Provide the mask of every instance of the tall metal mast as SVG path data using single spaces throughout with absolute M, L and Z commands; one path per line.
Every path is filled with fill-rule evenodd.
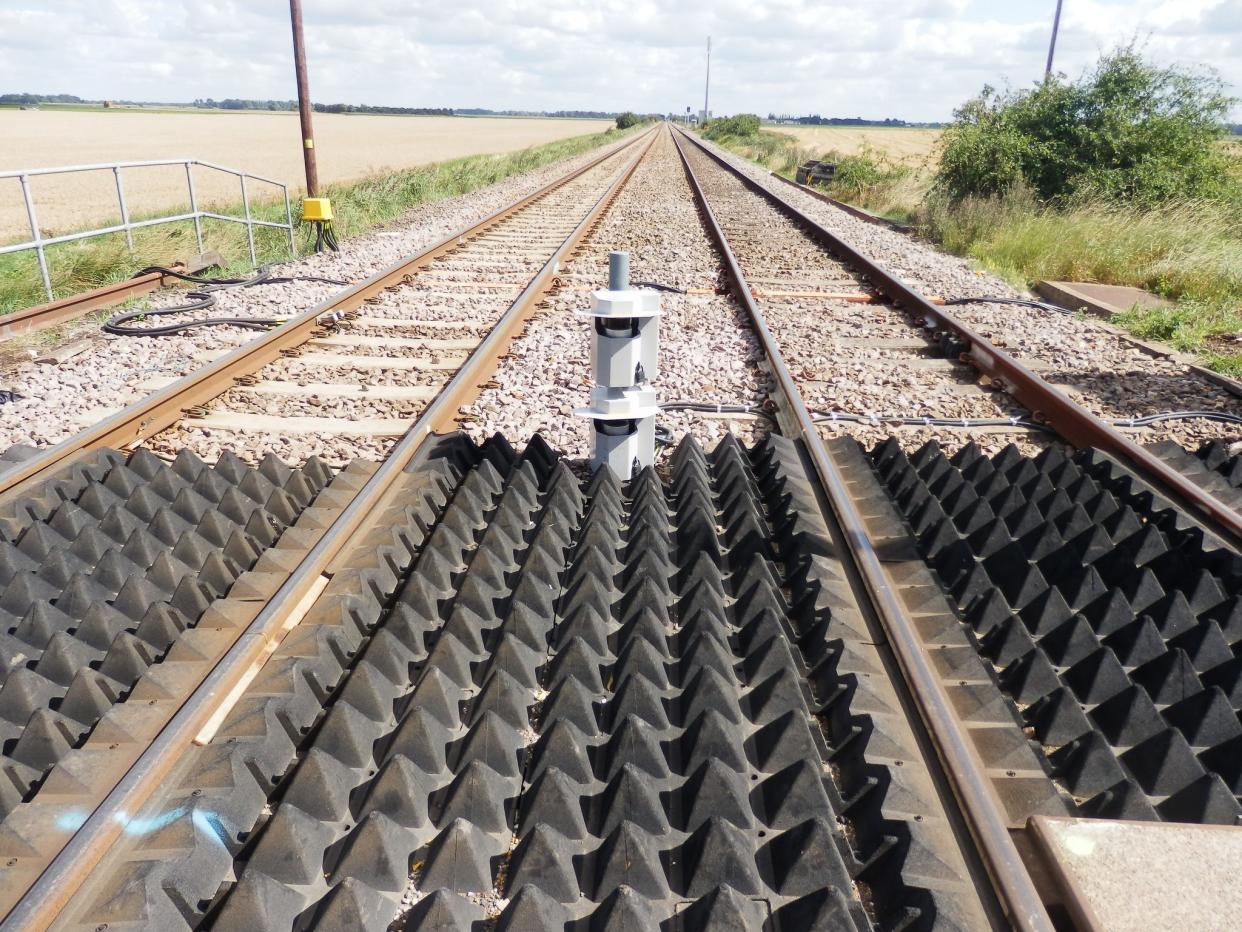
M 1044 82 L 1048 81 L 1051 76 L 1053 65 L 1054 55 L 1062 9 L 1062 4 L 1063 0 L 1057 0 L 1056 10 L 1054 19 L 1054 23 L 1047 60 Z
M 711 49 L 711 37 L 707 37 L 707 55 L 706 68 L 705 91 L 705 98 L 703 112 L 703 123 L 708 119 L 709 107 L 710 73 Z

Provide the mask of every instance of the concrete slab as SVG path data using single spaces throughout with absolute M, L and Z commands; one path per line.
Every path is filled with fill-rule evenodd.
M 1060 884 L 1078 929 L 1094 932 L 1149 932 L 1153 930 L 1237 930 L 1242 919 L 1242 827 L 1170 823 L 1082 819 L 1036 816 L 1029 821 L 1034 839 Z
M 1044 298 L 1071 310 L 1083 309 L 1092 314 L 1107 318 L 1130 310 L 1136 305 L 1146 308 L 1153 307 L 1172 307 L 1172 302 L 1138 288 L 1090 283 L 1055 281 L 1038 281 L 1034 290 Z

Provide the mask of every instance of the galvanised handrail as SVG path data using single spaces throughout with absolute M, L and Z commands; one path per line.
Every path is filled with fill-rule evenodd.
M 287 230 L 291 255 L 297 256 L 288 186 L 281 182 L 241 170 L 198 159 L 160 159 L 32 169 L 0 171 L 0 179 L 17 178 L 21 186 L 32 238 L 25 242 L 0 246 L 0 255 L 32 250 L 36 251 L 45 290 L 49 301 L 54 299 L 46 252 L 48 246 L 120 232 L 125 232 L 128 249 L 133 250 L 132 230 L 156 225 L 193 220 L 199 253 L 204 251 L 201 220 L 212 219 L 246 225 L 251 263 L 257 264 L 254 236 L 255 225 Z M 39 176 L 74 173 L 88 171 L 113 171 L 121 217 L 121 224 L 45 238 L 40 231 L 30 179 Z M 191 212 L 137 221 L 130 220 L 121 174 L 123 169 L 184 165 Z M 234 217 L 198 208 L 192 169 L 194 165 L 233 175 L 239 179 L 245 217 Z M 286 223 L 254 219 L 251 214 L 246 179 L 279 187 L 283 195 L 286 212 Z

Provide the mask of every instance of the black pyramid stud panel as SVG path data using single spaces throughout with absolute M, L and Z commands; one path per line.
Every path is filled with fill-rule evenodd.
M 1051 448 L 1030 459 L 1011 447 L 989 459 L 972 443 L 948 459 L 933 442 L 909 456 L 892 440 L 871 452 L 874 467 L 918 538 L 920 550 L 958 604 L 1001 685 L 1048 755 L 1053 774 L 1088 816 L 1233 824 L 1242 814 L 1242 726 L 1238 723 L 1242 704 L 1242 561 L 1111 459 L 1089 449 L 1070 454 Z M 1190 456 L 1164 448 L 1165 459 Z
M 1238 456 L 1229 456 L 1227 444 L 1219 442 L 1206 444 L 1194 455 L 1172 440 L 1147 445 L 1148 451 L 1197 485 L 1234 509 L 1242 511 L 1242 468 L 1238 464 Z
M 346 559 L 310 616 L 290 634 L 211 743 L 195 752 L 149 811 L 192 813 L 112 851 L 90 896 L 75 905 L 74 921 L 253 929 L 332 928 L 425 929 L 706 928 L 834 929 L 984 927 L 983 909 L 898 702 L 883 678 L 873 639 L 851 601 L 795 446 L 776 437 L 749 451 L 729 439 L 709 454 L 690 441 L 676 449 L 667 484 L 648 471 L 624 485 L 607 471 L 582 484 L 537 436 L 520 456 L 500 437 L 477 448 L 458 435 L 431 442 L 367 542 Z
M 1230 487 L 1236 490 L 1242 489 L 1242 450 L 1231 452 L 1231 445 L 1217 441 L 1204 444 L 1195 454 L 1204 467 L 1213 471 L 1223 477 Z
M 50 478 L 0 503 L 0 742 L 0 820 L 37 796 L 49 772 L 70 750 L 85 741 L 102 717 L 203 615 L 305 509 L 331 477 L 331 471 L 314 459 L 296 471 L 272 458 L 253 469 L 228 453 L 212 466 L 185 452 L 170 464 L 142 448 L 127 457 L 113 451 L 96 451 L 64 467 Z

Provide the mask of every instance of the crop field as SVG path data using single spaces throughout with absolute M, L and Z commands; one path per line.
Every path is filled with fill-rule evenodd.
M 299 183 L 303 175 L 298 119 L 295 113 L 245 112 L 26 111 L 0 109 L 0 170 L 167 158 L 198 158 L 289 183 Z M 315 114 L 315 128 L 320 183 L 351 180 L 388 171 L 478 154 L 511 152 L 547 142 L 604 130 L 612 122 L 599 120 Z M 70 231 L 118 218 L 115 182 L 110 171 L 31 179 L 40 225 L 45 234 Z M 187 204 L 185 173 L 179 166 L 127 170 L 123 173 L 127 205 L 132 216 Z M 30 231 L 17 180 L 0 180 L 0 243 L 26 239 Z M 237 178 L 196 167 L 195 188 L 201 205 L 239 203 L 240 190 Z M 251 184 L 251 196 L 270 197 L 279 189 Z
M 932 153 L 941 130 L 918 128 L 849 127 L 827 126 L 769 126 L 768 129 L 794 136 L 802 146 L 821 152 L 835 151 L 851 156 L 868 148 L 880 151 L 895 161 L 914 163 L 922 161 Z

